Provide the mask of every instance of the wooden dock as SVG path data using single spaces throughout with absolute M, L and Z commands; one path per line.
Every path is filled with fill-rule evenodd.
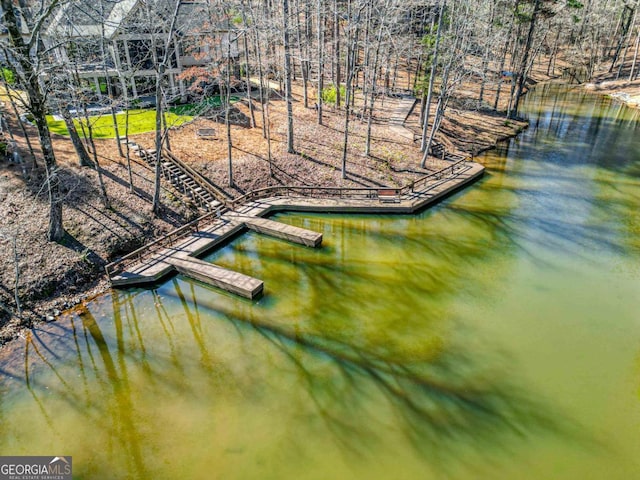
M 322 234 L 317 232 L 286 224 L 279 222 L 257 217 L 243 217 L 243 221 L 248 229 L 255 231 L 259 233 L 271 236 L 310 247 L 317 247 L 321 245 L 322 241 Z
M 211 250 L 221 243 L 248 228 L 255 231 L 306 246 L 317 247 L 322 243 L 322 234 L 305 229 L 262 218 L 239 214 L 235 212 L 229 212 L 215 220 L 212 225 L 192 233 L 171 246 L 164 248 L 144 261 L 111 277 L 111 285 L 122 287 L 155 283 L 176 271 L 189 277 L 250 299 L 259 296 L 263 290 L 263 282 L 258 279 L 199 260 L 197 257 Z M 265 209 L 258 209 L 257 213 L 264 213 Z
M 356 189 L 347 196 L 341 189 L 335 189 L 338 195 L 320 197 L 312 195 L 296 194 L 305 187 L 287 187 L 286 195 L 275 188 L 272 195 L 242 198 L 239 202 L 231 202 L 222 210 L 207 215 L 128 255 L 106 267 L 107 273 L 113 286 L 130 286 L 154 283 L 169 274 L 178 272 L 203 282 L 248 298 L 254 298 L 262 293 L 264 286 L 261 280 L 202 261 L 198 257 L 215 248 L 247 229 L 310 247 L 319 247 L 323 239 L 320 233 L 264 218 L 271 213 L 281 211 L 331 212 L 352 213 L 412 213 L 433 204 L 483 175 L 484 167 L 477 163 L 461 161 L 401 189 L 393 189 L 393 202 L 388 201 L 387 189 Z
M 173 265 L 179 273 L 202 282 L 250 299 L 254 299 L 262 294 L 264 286 L 263 281 L 198 259 L 189 257 L 185 258 L 170 257 L 166 262 Z

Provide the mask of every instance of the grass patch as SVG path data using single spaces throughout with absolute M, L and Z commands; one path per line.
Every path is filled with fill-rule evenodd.
M 173 106 L 165 113 L 168 125 L 179 126 L 190 121 L 207 110 L 220 107 L 222 103 L 220 95 L 204 99 L 197 103 Z M 155 109 L 131 109 L 129 113 L 129 135 L 155 131 L 155 119 L 156 113 Z M 89 117 L 89 121 L 92 126 L 94 138 L 116 138 L 111 114 L 103 114 Z M 55 120 L 50 114 L 46 119 L 52 133 L 68 136 L 68 131 L 64 120 Z M 124 112 L 116 115 L 119 134 L 123 137 L 125 130 L 126 115 Z M 82 119 L 75 119 L 74 122 L 81 137 L 82 133 L 81 123 L 86 125 L 86 121 Z M 239 96 L 231 96 L 231 103 L 241 100 Z
M 138 109 L 129 111 L 129 134 L 145 133 L 155 130 L 155 121 L 156 113 L 155 109 Z M 89 117 L 89 121 L 92 127 L 94 138 L 115 138 L 115 132 L 111 114 L 106 114 L 102 115 Z M 48 125 L 52 133 L 68 136 L 68 131 L 64 120 L 55 120 L 50 114 L 47 118 Z M 167 123 L 172 126 L 178 126 L 193 120 L 194 117 L 189 115 L 181 115 L 171 112 L 166 112 Z M 115 116 L 120 136 L 124 135 L 125 131 L 126 113 L 120 113 Z M 86 125 L 86 120 L 82 119 L 75 119 L 74 122 L 81 137 L 83 136 L 82 131 L 81 124 Z

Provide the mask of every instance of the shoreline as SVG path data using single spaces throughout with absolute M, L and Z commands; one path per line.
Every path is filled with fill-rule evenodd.
M 583 84 L 582 89 L 587 92 L 605 96 L 623 104 L 630 108 L 640 109 L 640 80 L 629 81 L 627 80 L 606 80 Z
M 39 324 L 55 322 L 61 316 L 76 309 L 82 310 L 85 304 L 92 301 L 110 291 L 113 287 L 110 283 L 104 270 L 100 269 L 87 281 L 83 283 L 84 287 L 73 293 L 67 291 L 59 295 L 55 295 L 45 299 L 30 301 L 29 309 L 32 313 L 24 324 L 7 330 L 0 338 L 0 350 L 16 339 L 22 336 L 25 330 L 31 329 Z M 420 206 L 417 211 L 428 208 L 432 205 L 436 204 L 445 199 L 451 194 L 473 185 L 477 179 L 481 178 L 485 171 L 485 167 L 472 161 L 472 165 L 480 166 L 480 172 L 475 174 L 472 178 L 460 185 L 456 184 L 449 190 L 432 201 Z M 274 204 L 278 212 L 295 211 L 320 211 L 317 209 L 308 209 L 297 207 L 295 202 L 288 207 L 277 198 Z M 495 149 L 501 143 L 515 137 L 525 129 L 521 129 L 513 135 L 497 140 L 495 144 L 484 149 L 477 154 Z M 324 209 L 329 213 L 340 213 L 349 214 L 358 212 L 342 210 L 338 207 L 328 207 Z M 399 214 L 414 213 L 412 208 L 411 212 L 400 210 L 394 211 L 389 209 L 382 214 Z
M 118 201 L 120 210 L 126 214 L 132 211 L 137 228 L 135 232 L 120 231 L 116 236 L 109 234 L 108 230 L 98 226 L 99 232 L 80 224 L 76 218 L 69 222 L 67 230 L 72 240 L 79 239 L 80 250 L 70 251 L 76 260 L 86 247 L 99 263 L 94 263 L 81 272 L 83 276 L 79 280 L 73 269 L 78 269 L 77 265 L 60 262 L 56 267 L 41 270 L 41 277 L 50 283 L 53 278 L 55 287 L 48 296 L 49 287 L 36 289 L 37 295 L 23 299 L 23 318 L 9 317 L 0 331 L 0 348 L 36 325 L 55 321 L 64 312 L 71 311 L 107 292 L 111 287 L 103 268 L 113 257 L 119 257 L 145 244 L 190 221 L 187 205 L 168 187 L 163 194 L 163 204 L 167 207 L 169 218 L 153 219 L 145 206 L 151 190 L 144 168 L 136 172 L 136 196 L 129 196 L 122 187 L 122 179 L 126 178 L 126 170 L 122 160 L 104 157 L 100 161 L 110 169 L 108 181 L 121 183 Z M 454 123 L 460 128 L 447 131 L 442 138 L 454 152 L 468 152 L 473 160 L 478 156 L 519 135 L 527 126 L 520 120 L 505 120 L 502 113 L 469 111 L 454 113 Z M 375 171 L 378 165 L 386 165 L 389 170 L 386 175 L 379 169 L 379 178 L 372 177 L 374 183 L 392 185 L 408 184 L 415 175 L 420 173 L 409 155 L 414 149 L 414 142 L 380 135 L 387 130 L 383 124 L 378 126 L 379 156 L 370 162 Z M 318 186 L 341 186 L 335 170 L 330 164 L 319 165 L 307 162 L 302 165 L 299 159 L 292 159 L 280 153 L 284 168 L 297 174 L 300 168 L 310 169 L 297 177 L 298 183 L 304 185 L 315 179 Z M 199 151 L 192 157 L 189 151 L 185 150 L 179 155 L 190 160 L 192 166 L 208 176 L 217 184 L 223 184 L 222 178 L 212 178 L 219 173 L 203 164 L 204 168 L 200 166 Z M 95 183 L 95 175 L 92 170 L 81 170 L 69 163 L 74 159 L 68 159 L 65 166 L 73 176 L 91 176 L 90 180 Z M 191 139 L 196 124 L 175 130 L 175 138 Z M 237 170 L 234 174 L 254 175 L 251 170 L 254 164 L 236 160 Z M 313 112 L 301 110 L 300 128 L 304 129 L 305 116 L 314 116 Z M 340 117 L 333 118 L 337 112 L 328 112 L 328 124 L 340 122 Z M 247 192 L 267 185 L 248 183 Z M 223 143 L 209 142 L 198 146 L 204 148 L 215 147 Z M 358 156 L 352 159 L 355 168 L 364 163 Z M 101 142 L 99 149 L 109 149 L 110 142 Z M 238 131 L 245 135 L 251 132 L 238 127 Z M 413 125 L 413 118 L 407 124 L 408 132 Z M 207 158 L 219 158 L 216 154 L 209 153 Z M 117 186 L 114 182 L 110 188 L 113 194 Z M 261 139 L 260 132 L 256 128 L 254 134 Z M 180 142 L 175 142 L 173 147 L 180 149 Z M 144 144 L 146 134 L 141 134 L 140 138 Z M 113 245 L 114 240 L 121 240 L 119 245 Z M 86 238 L 97 234 L 98 238 L 92 239 Z M 99 201 L 96 197 L 94 204 L 98 207 Z M 400 150 L 400 145 L 405 145 L 405 150 Z M 271 115 L 279 113 L 275 108 Z M 474 133 L 468 133 L 467 129 L 473 129 Z M 438 159 L 433 167 L 438 168 Z M 59 143 L 68 139 L 57 139 Z M 314 135 L 307 134 L 313 141 Z M 99 255 L 91 249 L 92 245 Z M 134 202 L 133 207 L 127 202 Z M 128 209 L 125 213 L 122 206 Z
M 351 208 L 347 206 L 304 206 L 304 202 L 294 200 L 288 201 L 277 198 L 264 200 L 271 206 L 268 213 L 305 212 L 315 213 L 322 212 L 337 214 L 347 214 L 372 213 L 386 215 L 412 215 L 439 203 L 454 194 L 472 185 L 484 175 L 485 167 L 475 162 L 469 162 L 480 167 L 478 172 L 474 172 L 472 177 L 449 187 L 444 191 L 436 194 L 433 198 L 416 206 L 395 208 L 391 207 L 386 208 L 384 212 L 374 212 L 364 211 L 356 207 Z M 54 322 L 63 314 L 79 309 L 83 309 L 85 304 L 106 293 L 113 288 L 104 271 L 91 282 L 87 288 L 73 295 L 64 294 L 39 302 L 45 312 L 39 320 L 43 323 L 49 323 Z M 501 139 L 496 145 L 486 148 L 483 152 L 497 148 L 498 143 L 514 138 L 523 130 L 505 139 Z M 17 336 L 1 343 L 0 349 L 19 335 L 19 331 Z M 457 177 L 447 178 L 446 183 Z M 25 329 L 31 328 L 25 325 Z
M 251 229 L 249 219 L 268 218 L 272 213 L 286 212 L 333 213 L 338 215 L 351 214 L 379 214 L 412 215 L 431 207 L 454 193 L 467 187 L 483 176 L 485 169 L 483 165 L 470 161 L 461 161 L 451 166 L 451 174 L 447 176 L 440 172 L 424 179 L 417 188 L 413 183 L 402 188 L 408 190 L 402 194 L 398 189 L 392 203 L 375 198 L 312 197 L 302 196 L 272 196 L 248 201 L 222 214 L 211 223 L 180 239 L 171 241 L 170 245 L 122 270 L 118 269 L 111 279 L 112 286 L 119 287 L 154 285 L 178 269 L 172 259 L 196 259 L 225 245 L 230 239 Z

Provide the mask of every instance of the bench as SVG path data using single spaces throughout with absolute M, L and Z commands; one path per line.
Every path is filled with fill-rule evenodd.
M 385 203 L 400 203 L 400 191 L 397 189 L 378 189 L 378 198 L 380 202 Z
M 215 129 L 211 128 L 201 128 L 196 130 L 196 136 L 200 138 L 207 139 L 215 139 L 216 137 L 216 133 Z

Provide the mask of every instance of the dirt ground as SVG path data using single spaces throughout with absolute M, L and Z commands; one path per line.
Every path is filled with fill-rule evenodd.
M 608 95 L 616 100 L 624 103 L 633 108 L 640 108 L 640 79 L 638 75 L 640 68 L 640 63 L 637 58 L 634 65 L 634 48 L 625 49 L 627 54 L 622 65 L 618 64 L 610 72 L 608 68 L 602 73 L 594 78 L 593 81 L 584 85 L 584 90 L 602 95 Z M 636 79 L 632 81 L 628 80 L 630 79 L 633 67 L 633 75 Z
M 617 80 L 605 80 L 595 83 L 589 83 L 584 86 L 585 90 L 594 92 L 598 94 L 607 95 L 626 104 L 630 107 L 636 108 L 640 108 L 640 79 L 629 82 L 631 81 L 623 79 Z
M 163 210 L 159 219 L 152 216 L 153 172 L 132 155 L 134 192 L 130 192 L 126 160 L 119 155 L 115 140 L 97 141 L 97 152 L 110 202 L 108 209 L 103 204 L 99 193 L 96 170 L 90 167 L 79 167 L 70 140 L 56 135 L 53 140 L 65 192 L 64 221 L 67 237 L 59 244 L 46 241 L 48 201 L 43 188 L 43 173 L 32 165 L 24 137 L 7 107 L 6 116 L 25 163 L 21 165 L 0 160 L 0 338 L 0 343 L 4 343 L 35 322 L 52 321 L 62 311 L 82 302 L 109 288 L 103 270 L 105 264 L 196 217 L 199 213 L 182 196 L 167 186 L 162 195 Z M 304 108 L 300 82 L 294 85 L 294 108 L 295 154 L 286 153 L 286 103 L 275 94 L 269 105 L 271 141 L 271 163 L 263 130 L 263 106 L 253 101 L 256 126 L 251 129 L 249 104 L 246 98 L 236 104 L 231 128 L 233 185 L 229 186 L 228 145 L 225 124 L 204 118 L 170 131 L 171 148 L 174 154 L 203 173 L 231 196 L 236 197 L 254 189 L 275 184 L 339 186 L 380 186 L 403 185 L 417 177 L 446 166 L 447 162 L 429 157 L 426 170 L 421 168 L 419 104 L 413 111 L 404 127 L 390 126 L 389 119 L 400 101 L 396 98 L 379 97 L 372 129 L 372 156 L 364 156 L 367 123 L 357 110 L 350 122 L 346 180 L 340 177 L 345 117 L 342 111 L 326 106 L 322 126 L 317 125 L 315 108 Z M 527 126 L 525 122 L 506 119 L 486 106 L 477 106 L 477 83 L 461 89 L 459 98 L 451 104 L 436 140 L 445 144 L 450 151 L 470 156 L 494 146 L 500 141 L 515 135 Z M 131 138 L 146 148 L 153 148 L 153 134 L 141 134 Z M 216 138 L 207 140 L 196 137 L 196 128 L 216 129 Z M 17 318 L 14 298 L 17 270 L 17 284 L 23 318 Z M 38 139 L 34 128 L 26 127 L 35 149 Z M 509 86 L 505 83 L 500 107 L 504 108 Z M 492 101 L 496 82 L 487 90 L 487 99 Z M 314 91 L 310 88 L 310 106 L 315 104 Z M 535 81 L 546 79 L 544 74 L 534 76 Z

